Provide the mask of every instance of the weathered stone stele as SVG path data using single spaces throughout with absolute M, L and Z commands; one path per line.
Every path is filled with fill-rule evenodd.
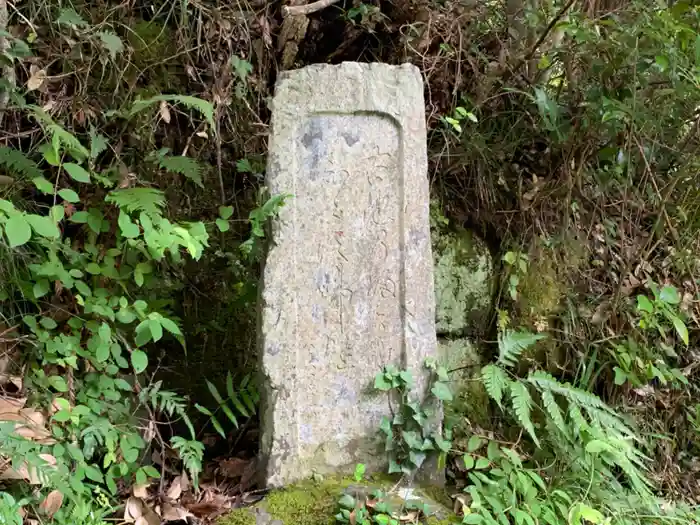
M 274 99 L 267 182 L 271 193 L 293 195 L 272 224 L 271 247 L 264 267 L 260 332 L 264 390 L 261 445 L 267 486 L 280 486 L 312 475 L 351 470 L 357 461 L 376 469 L 384 465 L 386 454 L 376 445 L 379 422 L 389 411 L 386 396 L 372 392 L 373 378 L 384 366 L 391 363 L 413 372 L 416 397 L 422 396 L 428 386 L 424 360 L 436 354 L 433 275 L 429 229 L 429 207 L 423 83 L 417 67 L 346 63 L 337 66 L 319 65 L 281 74 Z

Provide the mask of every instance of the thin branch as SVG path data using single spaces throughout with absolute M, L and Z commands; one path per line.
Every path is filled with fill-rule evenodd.
M 289 16 L 306 15 L 319 11 L 339 1 L 340 0 L 319 0 L 310 4 L 299 6 L 286 6 L 282 8 L 283 16 L 285 17 Z
M 523 64 L 529 61 L 533 57 L 537 50 L 542 44 L 552 30 L 573 4 L 576 0 L 569 0 L 555 16 L 550 22 L 542 34 L 525 56 L 511 71 L 515 72 L 521 68 Z

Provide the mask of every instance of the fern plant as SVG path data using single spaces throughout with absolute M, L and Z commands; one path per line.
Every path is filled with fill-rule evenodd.
M 639 448 L 639 439 L 633 427 L 596 395 L 559 381 L 551 375 L 539 370 L 531 371 L 525 378 L 517 377 L 512 371 L 523 352 L 544 338 L 543 334 L 533 334 L 526 332 L 506 331 L 499 336 L 499 356 L 497 361 L 484 367 L 481 372 L 481 379 L 488 396 L 503 410 L 507 410 L 531 439 L 535 447 L 552 451 L 555 455 L 566 458 L 572 468 L 585 478 L 590 475 L 601 478 L 598 486 L 614 486 L 620 490 L 630 489 L 639 495 L 649 496 L 649 485 L 645 472 L 645 458 Z M 619 479 L 618 471 L 624 472 L 624 480 Z M 506 394 L 510 399 L 510 407 L 505 404 Z M 546 448 L 541 440 L 546 437 Z
M 241 382 L 238 389 L 234 389 L 233 377 L 229 370 L 226 379 L 226 397 L 222 396 L 214 384 L 207 380 L 207 385 L 210 392 L 216 401 L 218 405 L 217 409 L 213 412 L 201 405 L 197 404 L 195 406 L 201 413 L 207 416 L 215 429 L 223 438 L 226 438 L 226 432 L 216 416 L 216 412 L 221 410 L 232 424 L 239 429 L 239 417 L 247 419 L 253 416 L 256 412 L 256 408 L 260 400 L 259 394 L 252 381 L 250 375 L 246 375 Z

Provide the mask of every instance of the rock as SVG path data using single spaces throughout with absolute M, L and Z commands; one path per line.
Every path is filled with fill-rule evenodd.
M 264 479 L 268 486 L 281 486 L 312 475 L 352 471 L 356 463 L 365 463 L 369 471 L 383 469 L 387 454 L 378 447 L 377 433 L 382 417 L 389 414 L 386 398 L 371 391 L 374 377 L 388 363 L 410 370 L 415 381 L 415 398 L 423 395 L 428 378 L 424 364 L 427 357 L 436 357 L 433 269 L 430 241 L 425 118 L 423 102 L 423 82 L 416 66 L 346 63 L 337 66 L 317 65 L 281 74 L 273 103 L 272 130 L 266 183 L 273 195 L 293 194 L 272 224 L 272 240 L 263 275 L 260 335 L 264 389 L 261 450 L 266 462 Z
M 477 369 L 481 361 L 477 346 L 469 338 L 459 338 L 454 340 L 444 339 L 438 340 L 438 351 L 441 361 L 448 370 L 448 371 L 460 369 L 459 376 L 471 375 L 476 367 Z
M 433 229 L 433 247 L 435 266 L 436 324 L 438 334 L 459 337 L 465 335 L 480 335 L 484 333 L 492 313 L 495 276 L 493 258 L 486 244 L 474 234 L 463 228 L 448 229 L 444 227 Z

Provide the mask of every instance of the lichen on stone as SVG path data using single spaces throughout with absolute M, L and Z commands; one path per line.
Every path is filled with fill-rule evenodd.
M 436 305 L 436 327 L 438 334 L 457 337 L 482 332 L 487 322 L 492 309 L 494 274 L 493 258 L 486 244 L 470 231 L 458 226 L 450 226 L 444 218 L 440 220 L 432 220 L 431 229 L 433 250 Z

